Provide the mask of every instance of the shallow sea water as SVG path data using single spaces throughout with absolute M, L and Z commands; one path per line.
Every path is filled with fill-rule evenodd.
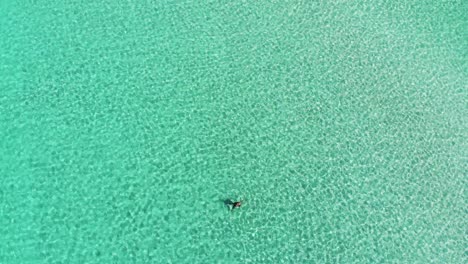
M 3 1 L 0 5 L 0 263 L 466 263 L 467 109 L 467 4 L 459 1 L 139 1 Z M 228 199 L 245 199 L 244 207 L 230 212 L 223 201 Z

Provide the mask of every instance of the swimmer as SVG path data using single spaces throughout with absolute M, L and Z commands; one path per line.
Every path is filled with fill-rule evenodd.
M 241 201 L 237 201 L 232 203 L 232 209 L 230 210 L 234 210 L 233 209 L 241 207 L 242 203 L 242 199 Z

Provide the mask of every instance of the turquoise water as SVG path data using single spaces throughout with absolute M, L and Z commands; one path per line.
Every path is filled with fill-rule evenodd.
M 30 1 L 3 1 L 0 5 L 0 263 L 466 263 L 467 112 L 467 4 L 460 1 L 115 1 Z M 227 199 L 245 199 L 243 207 L 230 212 L 223 201 Z

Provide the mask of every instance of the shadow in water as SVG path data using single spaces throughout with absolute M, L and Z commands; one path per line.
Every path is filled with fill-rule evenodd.
M 226 207 L 230 210 L 232 209 L 232 205 L 235 203 L 230 199 L 223 199 L 219 200 L 222 201 Z

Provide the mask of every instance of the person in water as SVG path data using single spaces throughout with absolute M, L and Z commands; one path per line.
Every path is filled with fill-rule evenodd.
M 242 203 L 242 199 L 241 201 L 237 201 L 232 203 L 232 207 L 231 210 L 233 210 L 233 209 L 241 207 Z

